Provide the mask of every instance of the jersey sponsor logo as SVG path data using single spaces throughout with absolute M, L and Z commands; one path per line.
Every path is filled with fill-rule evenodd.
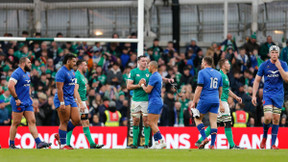
M 140 77 L 140 74 L 136 74 L 137 77 Z
M 30 85 L 31 80 L 24 80 L 28 83 L 23 85 L 25 87 L 29 87 Z
M 272 74 L 268 74 L 267 77 L 279 77 L 279 70 L 274 70 L 276 71 L 269 70 L 268 73 L 270 72 Z
M 68 84 L 70 85 L 75 85 L 75 84 L 77 80 L 75 77 L 74 79 L 70 79 L 71 81 L 72 82 Z
M 149 74 L 146 74 L 146 77 L 149 77 Z

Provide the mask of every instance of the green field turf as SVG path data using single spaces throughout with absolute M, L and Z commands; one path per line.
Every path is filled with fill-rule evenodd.
M 87 161 L 100 162 L 111 161 L 116 162 L 120 161 L 129 162 L 137 162 L 144 161 L 142 162 L 153 161 L 157 162 L 166 161 L 176 161 L 180 162 L 185 161 L 198 161 L 205 162 L 212 161 L 210 162 L 220 161 L 224 162 L 227 161 L 234 162 L 238 161 L 245 162 L 273 162 L 288 161 L 288 150 L 195 150 L 197 149 L 189 150 L 146 150 L 142 149 L 134 150 L 128 149 L 116 150 L 118 149 L 92 150 L 81 149 L 77 150 L 37 150 L 33 149 L 29 150 L 25 149 L 17 150 L 2 149 L 0 152 L 0 161 L 3 162 L 9 161 L 14 162 L 20 161 L 23 162 L 35 162 L 33 161 L 42 162 L 72 162 L 76 161 L 89 162 Z

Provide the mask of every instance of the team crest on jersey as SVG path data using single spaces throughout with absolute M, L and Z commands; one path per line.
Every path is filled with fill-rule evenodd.
M 141 75 L 137 74 L 135 75 L 138 77 Z
M 146 77 L 149 77 L 149 74 L 146 74 Z

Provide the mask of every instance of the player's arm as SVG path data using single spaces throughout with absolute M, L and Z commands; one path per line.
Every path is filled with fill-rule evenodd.
M 15 86 L 17 82 L 17 80 L 13 78 L 11 78 L 8 83 L 8 89 L 10 93 L 14 98 L 17 106 L 18 106 L 22 103 L 21 102 L 18 98 L 17 94 L 16 93 Z
M 200 95 L 202 91 L 203 87 L 203 85 L 198 85 L 196 88 L 194 97 L 192 103 L 191 107 L 195 108 L 194 107 L 195 105 L 198 101 L 200 97 Z
M 56 82 L 57 94 L 58 92 L 58 98 L 60 102 L 64 102 L 63 91 L 64 82 Z
M 287 84 L 288 81 L 288 77 L 287 66 L 285 63 L 285 65 L 284 69 L 285 67 L 285 71 L 281 65 L 281 63 L 278 58 L 275 64 L 276 68 L 277 67 L 282 78 Z
M 260 82 L 262 77 L 258 75 L 256 75 L 253 85 L 252 98 L 252 103 L 255 107 L 257 104 L 256 96 L 259 86 Z
M 230 96 L 234 99 L 235 99 L 240 103 L 242 103 L 242 98 L 238 96 L 229 89 L 229 96 Z
M 74 97 L 76 100 L 77 104 L 80 108 L 80 112 L 84 112 L 85 108 L 85 106 L 84 106 L 80 97 L 80 95 L 78 91 L 79 89 L 79 84 L 76 83 L 75 85 L 74 92 Z
M 147 87 L 143 84 L 141 84 L 141 86 L 146 93 L 151 93 L 151 92 L 153 88 L 153 86 L 149 85 Z
M 127 88 L 128 90 L 132 90 L 137 89 L 142 87 L 138 84 L 134 84 L 133 85 L 134 81 L 129 79 L 127 81 Z

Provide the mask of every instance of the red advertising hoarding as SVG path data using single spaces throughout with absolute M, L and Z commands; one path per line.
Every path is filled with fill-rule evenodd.
M 196 148 L 194 144 L 200 136 L 198 131 L 196 127 L 160 127 L 160 130 L 164 137 L 166 141 L 167 145 L 167 149 L 185 149 Z M 110 148 L 117 149 L 122 149 L 126 148 L 127 142 L 127 127 L 90 127 L 91 134 L 96 143 L 100 144 L 104 144 L 106 149 Z M 234 138 L 234 142 L 241 147 L 249 149 L 259 149 L 259 147 L 262 136 L 263 129 L 260 127 L 256 127 L 254 128 L 232 128 Z M 28 127 L 19 127 L 17 133 L 15 141 L 15 145 L 21 148 L 35 148 L 35 142 L 32 136 L 29 131 Z M 51 149 L 55 149 L 59 148 L 55 139 L 54 134 L 58 132 L 58 127 L 52 127 L 54 126 L 47 127 L 39 126 L 38 129 L 40 139 L 52 143 Z M 73 132 L 73 135 L 71 141 L 73 147 L 78 148 L 88 148 L 89 144 L 83 132 L 82 127 L 76 127 Z M 286 137 L 288 133 L 288 128 L 279 128 L 279 132 L 278 137 L 276 144 L 279 148 L 286 149 L 288 148 L 288 140 Z M 225 136 L 224 129 L 219 127 L 216 142 L 216 149 L 225 149 L 229 148 L 228 142 Z M 2 126 L 4 127 L 0 127 L 1 136 L 0 141 L 2 148 L 8 148 L 9 140 L 9 131 L 10 127 Z M 268 136 L 267 145 L 267 149 L 271 148 L 270 147 L 271 135 Z M 208 148 L 208 145 L 205 146 Z M 271 128 L 269 132 L 270 134 Z

